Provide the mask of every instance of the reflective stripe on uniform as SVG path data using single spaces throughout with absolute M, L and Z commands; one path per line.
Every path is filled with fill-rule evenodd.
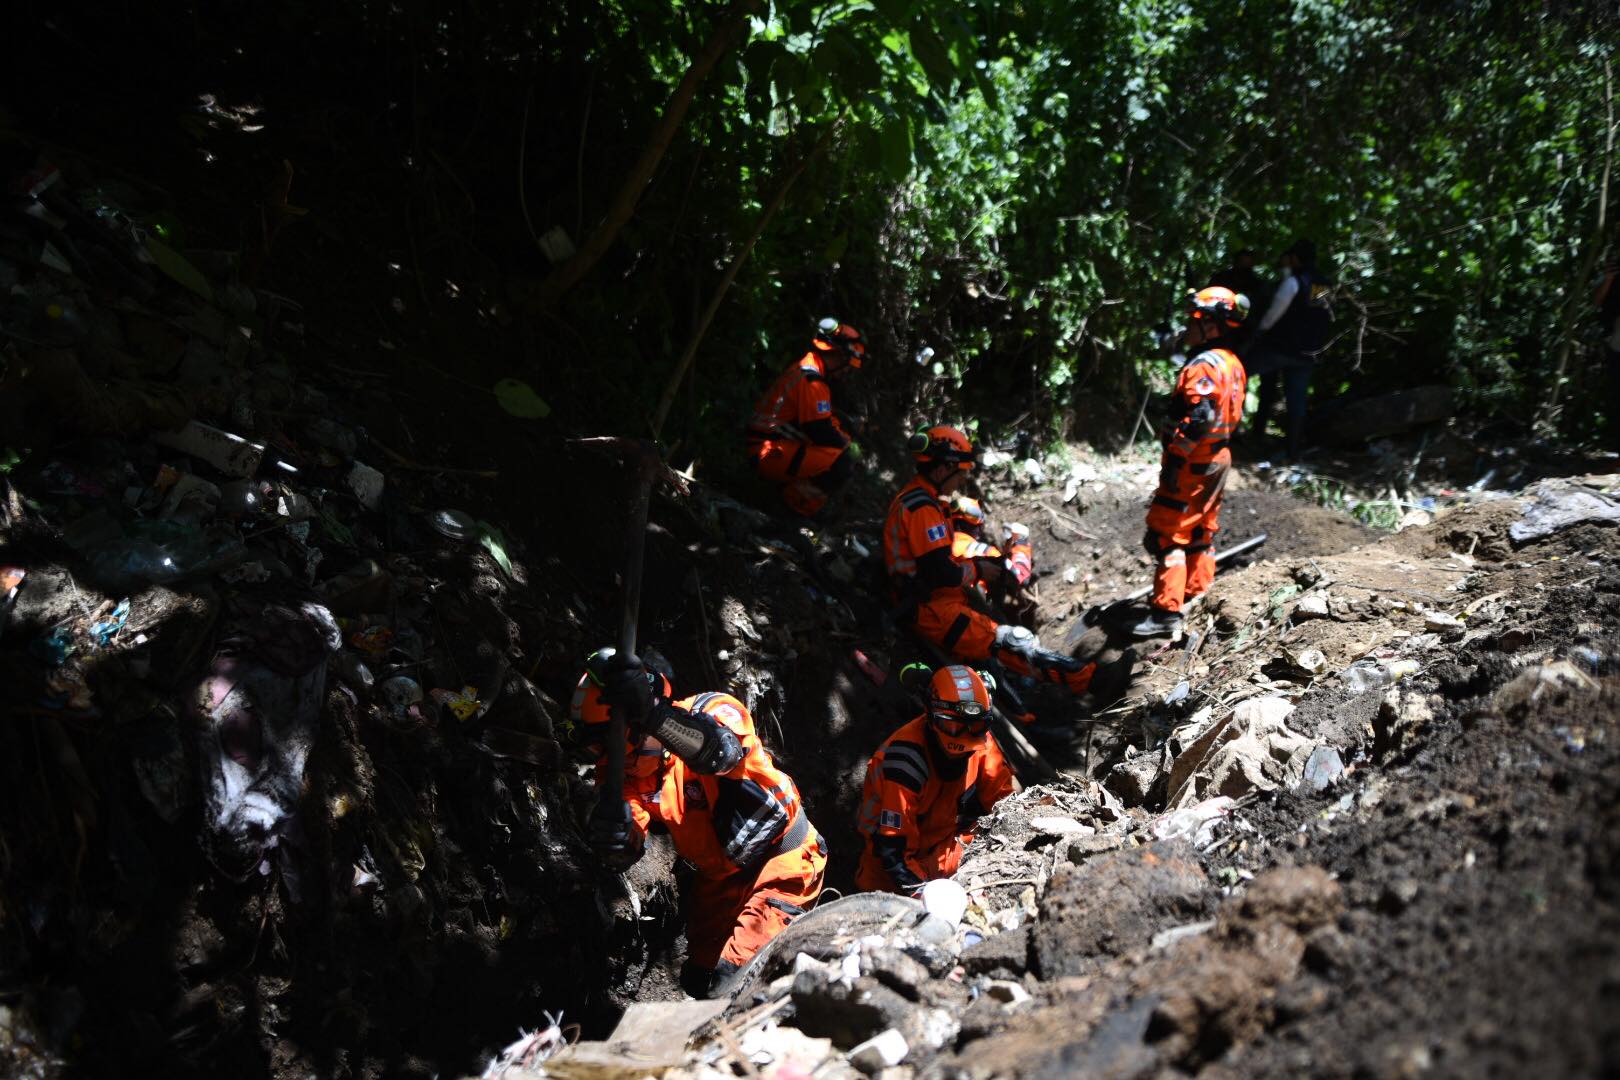
M 882 775 L 916 792 L 920 792 L 926 784 L 929 774 L 928 762 L 921 747 L 910 743 L 890 743 L 883 753 Z
M 965 612 L 957 615 L 955 619 L 941 640 L 941 647 L 947 652 L 951 652 L 971 625 L 971 617 Z

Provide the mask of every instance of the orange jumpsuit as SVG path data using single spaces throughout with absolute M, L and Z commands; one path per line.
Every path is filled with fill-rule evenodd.
M 1008 546 L 1008 553 L 1004 554 L 998 546 L 987 543 L 974 533 L 959 526 L 953 534 L 952 555 L 956 561 L 973 567 L 975 581 L 981 585 L 985 584 L 984 576 L 975 564 L 975 560 L 988 559 L 998 564 L 1005 564 L 1020 586 L 1027 584 L 1033 574 L 1032 547 L 1027 538 L 1015 538 Z
M 657 822 L 668 831 L 680 856 L 695 865 L 699 874 L 690 900 L 687 932 L 689 960 L 697 967 L 725 972 L 742 965 L 820 897 L 827 856 L 826 846 L 805 813 L 794 781 L 778 768 L 760 741 L 748 710 L 736 697 L 708 692 L 675 703 L 679 708 L 708 714 L 736 733 L 746 753 L 730 772 L 720 775 L 702 775 L 665 750 L 661 769 L 639 772 L 627 761 L 624 794 L 636 824 L 644 831 Z M 598 780 L 606 766 L 605 756 L 598 762 Z
M 933 744 L 926 717 L 917 717 L 892 735 L 868 761 L 858 828 L 866 841 L 856 880 L 861 890 L 912 893 L 928 880 L 954 875 L 979 818 L 1016 789 L 1013 775 L 992 735 L 987 734 L 983 748 L 962 757 L 950 757 Z
M 1218 529 L 1219 511 L 1231 463 L 1229 442 L 1241 419 L 1246 395 L 1246 374 L 1239 358 L 1229 350 L 1217 348 L 1200 353 L 1181 370 L 1176 386 L 1174 416 L 1161 462 L 1160 480 L 1146 517 L 1151 552 L 1157 560 L 1152 603 L 1159 610 L 1179 613 L 1185 600 L 1203 594 L 1211 585 L 1215 572 L 1214 537 Z
M 828 489 L 843 481 L 841 463 L 851 438 L 834 412 L 823 359 L 813 349 L 782 374 L 757 402 L 745 436 L 758 473 L 765 480 L 782 484 L 784 501 L 797 512 L 810 517 L 826 505 Z
M 1085 692 L 1095 669 L 1094 663 L 1069 673 L 1053 669 L 1035 670 L 1023 657 L 994 649 L 998 622 L 973 606 L 966 590 L 976 581 L 971 566 L 955 561 L 952 528 L 939 501 L 939 491 L 920 474 L 902 488 L 890 505 L 883 529 L 884 560 L 899 601 L 915 601 L 914 629 L 953 658 L 971 662 L 994 657 L 1015 673 L 1063 683 L 1076 694 Z

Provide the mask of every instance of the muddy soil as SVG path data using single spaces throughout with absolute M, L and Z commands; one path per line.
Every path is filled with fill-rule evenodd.
M 1141 545 L 1146 507 L 1157 478 L 1157 462 L 1140 458 L 1084 460 L 1086 481 L 1077 486 L 1072 502 L 1064 504 L 1062 484 L 1039 488 L 1024 487 L 1011 476 L 992 471 L 980 483 L 993 522 L 1021 522 L 1029 527 L 1035 540 L 1037 576 L 1035 594 L 1040 606 L 1036 629 L 1046 640 L 1059 640 L 1073 617 L 1087 607 L 1128 594 L 1150 581 L 1153 563 Z M 1269 537 L 1260 549 L 1237 560 L 1233 568 L 1260 560 L 1337 554 L 1377 539 L 1378 534 L 1344 515 L 1316 506 L 1271 483 L 1267 473 L 1253 473 L 1244 460 L 1236 462 L 1223 507 L 1218 545 L 1234 546 L 1263 532 Z
M 1329 684 L 1304 689 L 1290 725 L 1341 745 L 1350 766 L 1345 778 L 1320 793 L 1261 792 L 1232 814 L 1232 826 L 1201 850 L 1136 848 L 1065 870 L 1061 858 L 1033 930 L 1033 951 L 1047 1004 L 961 1046 L 934 1074 L 1053 1076 L 1095 1071 L 1118 1076 L 1163 1075 L 1163 1069 L 1213 1076 L 1283 1075 L 1382 1076 L 1514 1074 L 1605 1075 L 1620 1067 L 1620 1043 L 1609 1020 L 1620 996 L 1620 859 L 1614 830 L 1620 803 L 1620 574 L 1612 569 L 1620 537 L 1612 527 L 1582 526 L 1473 570 L 1478 626 L 1433 649 L 1427 668 L 1398 690 L 1355 697 Z M 1378 547 L 1392 566 L 1422 556 L 1450 563 L 1449 534 L 1499 536 L 1510 517 L 1502 508 L 1483 508 L 1432 532 L 1388 539 Z M 1366 622 L 1329 621 L 1341 637 L 1368 633 Z M 1195 936 L 1154 946 L 1150 939 L 1180 925 Z M 1246 589 L 1242 580 L 1228 583 L 1230 603 Z M 1277 581 L 1247 582 L 1252 593 Z

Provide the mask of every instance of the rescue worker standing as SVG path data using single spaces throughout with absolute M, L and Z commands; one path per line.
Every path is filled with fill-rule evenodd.
M 796 917 L 814 905 L 821 892 L 827 856 L 825 844 L 806 815 L 793 779 L 779 769 L 758 738 L 751 715 L 741 701 L 724 693 L 705 693 L 674 701 L 667 675 L 648 669 L 636 655 L 621 658 L 613 647 L 592 655 L 576 690 L 571 711 L 598 749 L 597 784 L 602 784 L 607 763 L 605 743 L 614 709 L 623 712 L 627 740 L 623 804 L 599 803 L 588 824 L 588 842 L 609 867 L 622 872 L 641 858 L 647 831 L 656 824 L 667 830 L 679 855 L 697 868 L 687 927 L 688 965 L 702 981 L 719 980 L 737 970 Z
M 923 637 L 953 657 L 967 661 L 999 660 L 1015 673 L 1061 684 L 1077 695 L 1087 690 L 1096 666 L 1043 650 L 1034 634 L 1025 627 L 999 623 L 973 606 L 967 590 L 975 581 L 973 567 L 953 557 L 953 531 L 941 502 L 958 491 L 975 466 L 974 449 L 966 435 L 954 427 L 936 426 L 913 436 L 908 448 L 917 464 L 917 475 L 897 493 L 890 506 L 883 529 L 884 561 L 904 618 Z
M 1132 629 L 1133 636 L 1143 639 L 1177 632 L 1183 624 L 1182 605 L 1210 588 L 1215 572 L 1214 538 L 1231 461 L 1229 442 L 1242 417 L 1246 391 L 1245 367 L 1230 347 L 1233 332 L 1242 325 L 1248 310 L 1247 298 L 1215 285 L 1194 293 L 1186 339 L 1187 349 L 1202 349 L 1180 370 L 1172 399 L 1170 418 L 1165 430 L 1159 484 L 1148 510 L 1144 545 L 1157 562 L 1149 615 Z
M 959 867 L 966 845 L 972 840 L 977 820 L 1017 787 L 1014 777 L 989 729 L 990 700 L 986 685 L 977 673 L 965 665 L 950 665 L 935 672 L 929 684 L 927 710 L 890 736 L 867 763 L 859 825 L 865 845 L 856 881 L 861 890 L 914 894 L 929 880 L 951 876 Z
M 783 499 L 793 511 L 808 517 L 821 512 L 830 494 L 846 483 L 852 467 L 849 452 L 852 436 L 833 404 L 831 385 L 861 368 L 867 353 L 859 330 L 831 319 L 822 319 L 809 351 L 775 381 L 758 401 L 746 432 L 749 451 L 761 479 L 782 485 Z

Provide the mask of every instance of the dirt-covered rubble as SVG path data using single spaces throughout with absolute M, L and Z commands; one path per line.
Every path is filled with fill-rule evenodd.
M 153 231 L 168 195 L 138 182 L 107 185 L 96 164 L 64 159 L 0 216 L 27 216 L 63 255 L 39 264 L 0 254 L 0 665 L 0 1073 L 425 1076 L 469 1067 L 540 1011 L 565 1001 L 570 1019 L 605 1032 L 633 998 L 676 995 L 669 952 L 680 938 L 673 851 L 659 843 L 629 878 L 601 872 L 584 848 L 575 815 L 591 798 L 564 708 L 582 658 L 616 626 L 626 477 L 620 463 L 504 406 L 485 388 L 447 379 L 408 345 L 347 326 L 308 324 L 297 302 L 253 283 L 234 252 L 172 247 Z M 818 589 L 799 545 L 759 531 L 766 517 L 708 489 L 663 485 L 655 496 L 642 633 L 672 656 L 688 688 L 725 685 L 746 697 L 777 747 L 795 673 L 824 687 L 837 658 L 804 660 L 819 638 L 850 640 L 853 616 Z
M 966 896 L 960 923 L 923 943 L 920 905 L 851 922 L 818 912 L 782 942 L 768 977 L 750 980 L 722 1014 L 696 1025 L 687 1051 L 652 1074 L 703 1077 L 1285 1075 L 1399 1076 L 1520 1072 L 1603 1074 L 1620 1065 L 1620 1046 L 1606 1020 L 1620 993 L 1620 855 L 1614 779 L 1620 772 L 1620 579 L 1616 531 L 1600 511 L 1518 544 L 1510 531 L 1563 490 L 1613 492 L 1613 476 L 1549 482 L 1526 496 L 1452 510 L 1434 523 L 1330 556 L 1263 560 L 1221 578 L 1187 639 L 1159 651 L 1099 742 L 1092 776 L 1072 774 L 1006 799 L 985 822 L 956 879 Z M 565 1055 L 542 1075 L 573 1075 Z

